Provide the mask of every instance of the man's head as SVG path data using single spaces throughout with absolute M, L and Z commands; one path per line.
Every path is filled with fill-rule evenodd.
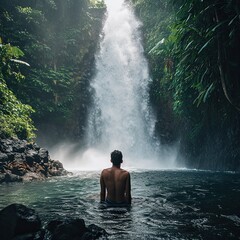
M 111 153 L 111 161 L 114 166 L 121 166 L 119 165 L 123 162 L 122 157 L 123 157 L 121 151 L 115 150 Z

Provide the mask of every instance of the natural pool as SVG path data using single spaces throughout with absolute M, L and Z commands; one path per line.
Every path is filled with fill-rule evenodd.
M 240 174 L 236 173 L 184 170 L 173 171 L 167 170 L 159 171 L 131 170 L 132 184 L 132 189 L 133 203 L 130 209 L 113 208 L 103 209 L 99 204 L 99 180 L 100 172 L 76 172 L 71 176 L 54 178 L 39 182 L 4 184 L 0 185 L 0 209 L 12 203 L 21 203 L 33 208 L 38 212 L 41 218 L 45 222 L 56 218 L 67 217 L 76 217 L 85 219 L 87 225 L 93 223 L 102 227 L 110 234 L 109 239 L 240 239 Z

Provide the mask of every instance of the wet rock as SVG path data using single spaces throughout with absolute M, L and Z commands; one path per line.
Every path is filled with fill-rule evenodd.
M 12 143 L 13 145 L 13 140 L 9 139 L 1 139 L 0 142 L 0 151 L 6 153 L 14 152 L 13 151 L 13 147 Z
M 92 225 L 89 225 L 87 229 L 89 230 L 83 234 L 85 235 L 82 236 L 82 240 L 86 240 L 97 239 L 101 238 L 102 239 L 108 239 L 108 235 L 105 229 L 102 228 L 94 224 L 90 224 Z
M 23 177 L 22 175 L 22 180 L 23 182 L 27 182 L 35 180 L 44 180 L 45 178 L 46 177 L 41 174 L 33 172 L 27 172 Z
M 16 161 L 21 162 L 25 160 L 25 158 L 24 154 L 19 153 L 15 153 L 14 156 L 14 161 Z
M 5 153 L 1 153 L 0 151 L 0 162 L 4 162 L 8 161 L 8 155 Z
M 14 174 L 8 173 L 6 173 L 5 176 L 5 181 L 6 183 L 15 182 L 21 182 L 22 180 L 23 179 L 19 176 Z
M 51 239 L 54 240 L 59 240 L 80 239 L 87 230 L 85 223 L 83 219 L 69 219 L 62 221 L 58 221 L 50 222 L 47 228 L 51 234 Z
M 56 176 L 61 176 L 69 173 L 64 169 L 62 163 L 58 162 L 60 161 L 51 160 L 47 149 L 41 148 L 35 143 L 29 143 L 25 140 L 13 139 L 0 139 L 0 170 L 1 178 L 0 183 L 5 182 L 15 182 L 24 181 L 41 180 L 47 177 Z
M 34 161 L 35 162 L 39 163 L 41 160 L 41 158 L 37 151 L 32 149 L 29 149 L 26 153 L 26 159 L 27 163 L 31 165 L 31 163 L 32 165 Z
M 7 152 L 8 160 L 9 161 L 13 161 L 15 157 L 15 153 L 11 152 L 9 152 L 8 154 Z
M 108 235 L 106 231 L 99 227 L 94 224 L 92 224 L 87 227 L 83 219 L 76 219 L 70 218 L 62 220 L 56 220 L 50 221 L 44 228 L 41 224 L 41 221 L 37 213 L 32 209 L 25 206 L 21 204 L 12 204 L 0 211 L 0 239 L 3 240 L 87 240 L 108 239 Z
M 49 222 L 46 229 L 47 229 L 48 233 L 47 232 L 48 239 L 53 240 L 68 240 L 70 239 L 81 240 L 108 239 L 108 235 L 106 231 L 103 229 L 99 227 L 94 224 L 89 225 L 87 228 L 83 219 L 67 219 L 62 221 L 56 220 Z
M 30 238 L 32 236 L 40 230 L 41 230 L 41 223 L 40 219 L 34 210 L 27 207 L 21 204 L 12 204 L 0 211 L 0 222 L 1 236 L 1 240 L 20 239 L 32 239 L 34 238 Z M 25 238 L 19 238 L 22 236 L 20 235 L 25 235 Z M 27 238 L 28 235 L 29 238 Z
M 67 172 L 63 167 L 62 163 L 60 161 L 56 160 L 51 160 L 49 161 L 50 165 L 48 169 L 49 174 L 52 176 L 59 176 L 66 175 L 67 173 Z
M 43 148 L 40 148 L 38 153 L 41 159 L 43 159 L 44 164 L 45 163 L 48 162 L 49 158 L 49 154 L 47 150 Z
M 5 175 L 7 174 L 3 173 L 0 173 L 0 183 L 6 182 L 5 181 Z
M 11 162 L 8 166 L 10 170 L 11 169 L 12 174 L 19 175 L 17 176 L 22 176 L 26 174 L 27 172 L 27 164 L 24 162 L 15 161 Z
M 14 152 L 23 153 L 25 150 L 26 145 L 24 143 L 18 142 L 18 143 L 13 145 L 13 150 Z
M 33 149 L 39 150 L 41 148 L 35 143 L 33 144 L 32 145 Z

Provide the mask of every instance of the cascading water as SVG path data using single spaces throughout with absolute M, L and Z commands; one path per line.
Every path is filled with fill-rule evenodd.
M 149 105 L 149 87 L 150 79 L 148 69 L 148 65 L 144 55 L 139 29 L 141 24 L 136 18 L 131 8 L 122 0 L 105 0 L 107 7 L 107 17 L 103 29 L 102 37 L 100 45 L 100 49 L 96 57 L 96 74 L 91 83 L 93 102 L 92 106 L 89 110 L 89 116 L 86 131 L 86 136 L 87 148 L 81 152 L 75 152 L 75 155 L 71 154 L 70 148 L 61 147 L 56 156 L 63 161 L 65 166 L 73 169 L 73 159 L 75 159 L 75 164 L 74 168 L 87 169 L 96 169 L 110 166 L 108 161 L 110 152 L 116 149 L 121 150 L 128 166 L 144 168 L 170 168 L 174 167 L 175 155 L 175 150 L 170 150 L 162 149 L 158 140 L 154 137 L 155 125 L 155 119 L 153 114 Z M 67 158 L 71 158 L 71 164 L 63 160 Z
M 147 61 L 144 56 L 144 51 L 141 42 L 139 28 L 141 24 L 135 17 L 133 12 L 128 5 L 124 3 L 124 0 L 106 0 L 107 9 L 108 15 L 103 30 L 103 34 L 100 46 L 100 50 L 96 58 L 96 75 L 91 84 L 94 100 L 93 106 L 90 110 L 87 132 L 87 139 L 88 147 L 96 149 L 100 152 L 109 152 L 115 149 L 121 150 L 128 158 L 140 160 L 141 159 L 155 159 L 160 157 L 160 144 L 154 136 L 155 120 L 153 115 L 149 106 L 149 84 L 150 80 Z
M 92 87 L 94 90 L 94 105 L 89 115 L 88 132 L 87 140 L 89 145 L 97 148 L 106 150 L 121 149 L 122 151 L 131 155 L 137 153 L 142 156 L 153 152 L 152 147 L 157 144 L 152 139 L 155 122 L 149 109 L 148 98 L 149 100 L 148 91 L 149 77 L 147 63 L 144 57 L 138 29 L 140 25 L 129 8 L 124 4 L 124 0 L 112 1 L 106 1 L 108 11 L 108 15 L 103 30 L 103 37 L 100 47 L 100 51 L 97 57 L 96 62 L 97 73 L 92 82 Z

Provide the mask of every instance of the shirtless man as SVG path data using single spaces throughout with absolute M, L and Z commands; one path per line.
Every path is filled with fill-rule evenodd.
M 105 203 L 110 206 L 119 206 L 130 205 L 131 203 L 131 189 L 130 176 L 129 172 L 120 168 L 123 161 L 122 158 L 122 154 L 120 151 L 116 150 L 111 153 L 111 157 L 112 167 L 110 168 L 104 169 L 101 174 L 100 181 L 101 188 L 100 199 L 102 203 Z

